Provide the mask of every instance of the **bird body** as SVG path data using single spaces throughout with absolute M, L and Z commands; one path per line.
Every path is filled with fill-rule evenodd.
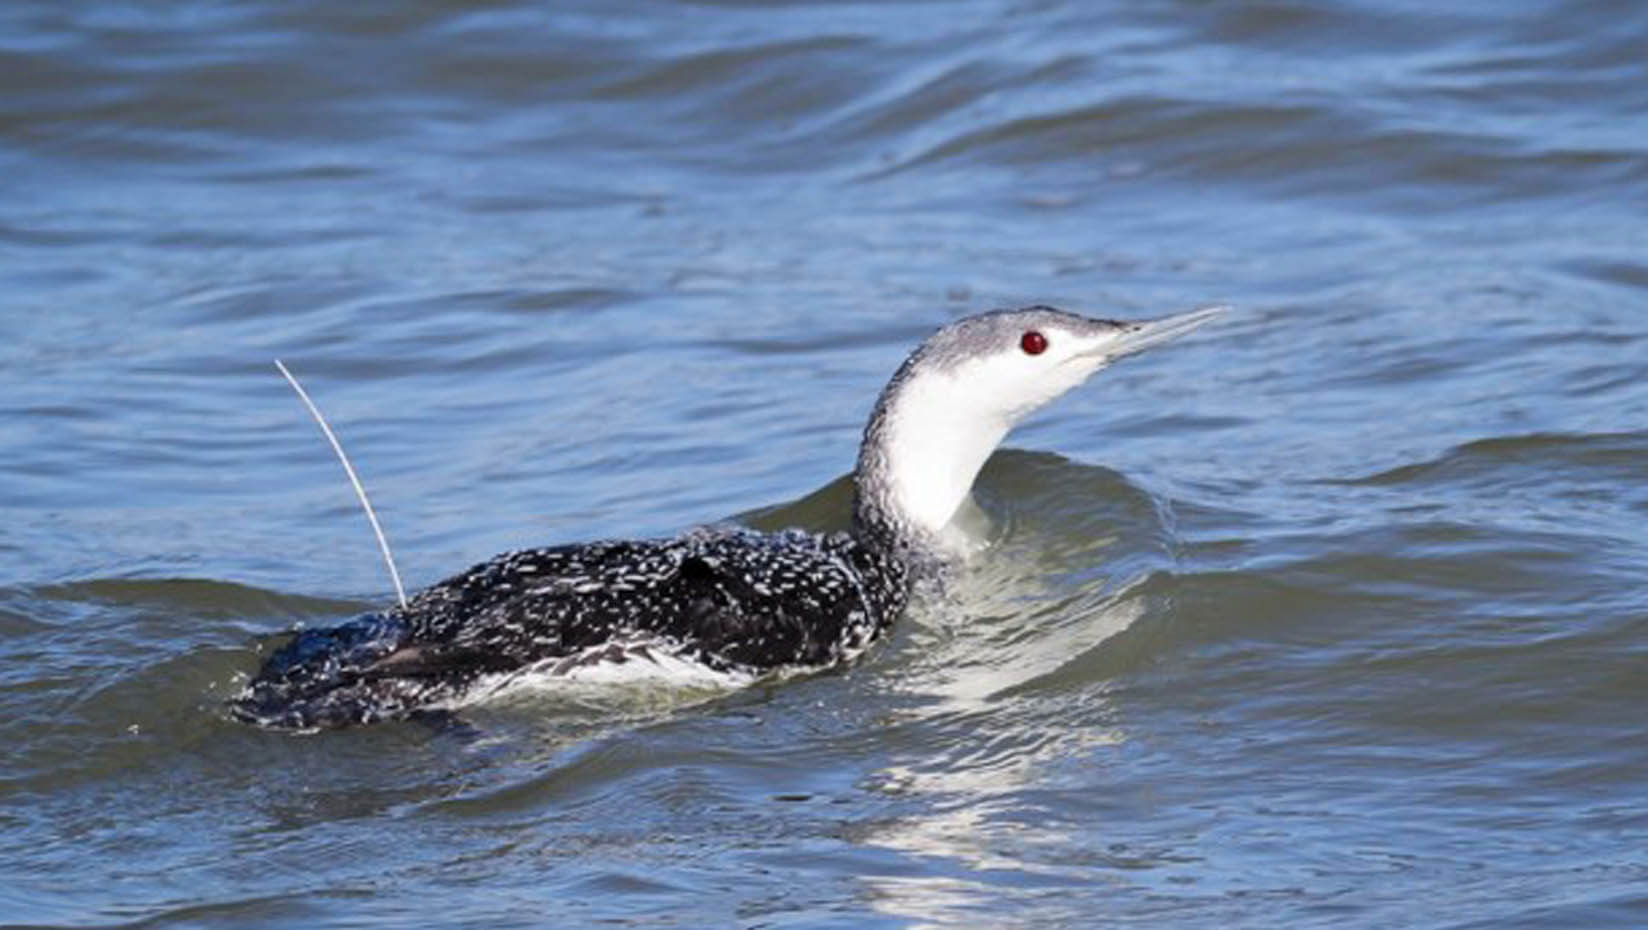
M 758 674 L 773 670 L 829 667 L 859 654 L 904 611 L 913 579 L 944 563 L 950 552 L 946 530 L 987 457 L 1020 418 L 1075 386 L 1109 361 L 1193 328 L 1218 312 L 1203 310 L 1143 323 L 1096 320 L 1040 306 L 967 317 L 937 331 L 906 360 L 879 397 L 863 437 L 855 473 L 852 531 L 822 535 L 795 530 L 766 534 L 735 528 L 699 528 L 670 539 L 581 543 L 504 553 L 421 591 L 402 605 L 333 628 L 301 631 L 274 653 L 230 707 L 236 717 L 259 725 L 300 729 L 370 723 L 460 701 L 481 683 L 534 670 L 563 676 L 599 664 L 641 662 L 660 657 L 685 660 L 715 671 Z
M 902 610 L 907 592 L 905 562 L 858 543 L 851 534 L 760 533 L 734 528 L 699 528 L 672 539 L 592 542 L 504 553 L 416 594 L 408 604 L 335 628 L 302 632 L 271 657 L 258 677 L 233 706 L 240 717 L 265 725 L 300 728 L 370 722 L 457 699 L 483 678 L 533 670 L 564 676 L 599 663 L 642 663 L 664 657 L 687 660 L 718 672 L 754 672 L 783 667 L 822 667 L 841 661 L 866 646 Z

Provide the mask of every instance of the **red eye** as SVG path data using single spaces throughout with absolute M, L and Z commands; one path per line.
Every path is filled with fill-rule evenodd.
M 1048 340 L 1040 331 L 1031 330 L 1024 333 L 1020 341 L 1021 348 L 1027 355 L 1039 355 L 1048 348 Z

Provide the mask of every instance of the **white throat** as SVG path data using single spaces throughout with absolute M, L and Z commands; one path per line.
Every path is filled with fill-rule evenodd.
M 870 494 L 886 519 L 900 535 L 946 550 L 966 547 L 965 534 L 951 529 L 953 519 L 966 501 L 979 471 L 1013 426 L 1023 417 L 1083 381 L 1104 362 L 1097 356 L 1071 356 L 1061 361 L 1029 359 L 1003 351 L 940 364 L 915 366 L 892 384 L 883 397 L 859 461 L 861 492 Z
M 932 372 L 913 377 L 887 412 L 884 477 L 891 506 L 916 532 L 936 540 L 944 538 L 945 530 L 967 497 L 980 470 L 1013 425 L 1009 419 L 982 411 L 965 402 L 965 390 L 954 373 Z

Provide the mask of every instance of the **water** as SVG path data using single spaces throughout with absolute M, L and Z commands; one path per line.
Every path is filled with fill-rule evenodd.
M 1453 4 L 947 3 L 143 4 L 14 2 L 0 12 L 0 475 L 0 920 L 19 926 L 942 926 L 1635 927 L 1648 923 L 1648 738 L 1648 258 L 1648 6 L 1620 0 Z M 271 633 L 339 620 L 387 601 L 390 587 L 336 465 L 269 361 L 287 359 L 330 414 L 367 478 L 410 584 L 426 584 L 510 546 L 661 532 L 735 516 L 758 525 L 839 526 L 858 431 L 876 391 L 913 342 L 964 311 L 1040 301 L 1123 317 L 1229 300 L 1242 312 L 1173 346 L 1121 363 L 1014 434 L 978 489 L 999 538 L 949 602 L 920 609 L 854 668 L 721 694 L 515 695 L 472 710 L 457 732 L 401 724 L 298 737 L 240 727 L 221 711 Z

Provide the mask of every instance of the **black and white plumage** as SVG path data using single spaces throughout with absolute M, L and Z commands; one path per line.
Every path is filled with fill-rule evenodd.
M 903 612 L 914 578 L 943 564 L 954 543 L 950 522 L 985 460 L 1017 420 L 1073 387 L 1110 361 L 1190 330 L 1216 315 L 1216 307 L 1143 323 L 1092 319 L 1045 307 L 989 312 L 957 321 L 934 333 L 907 359 L 884 389 L 867 424 L 854 475 L 853 529 L 822 536 L 795 530 L 766 534 L 735 528 L 699 528 L 672 539 L 583 543 L 505 553 L 418 593 L 405 604 L 332 628 L 300 631 L 274 654 L 229 707 L 240 720 L 282 728 L 335 727 L 394 718 L 461 700 L 481 684 L 532 671 L 565 676 L 594 665 L 671 658 L 723 673 L 828 667 L 859 653 Z
M 722 672 L 828 666 L 867 646 L 902 609 L 908 589 L 905 562 L 842 533 L 819 536 L 793 530 L 774 534 L 704 527 L 674 539 L 596 542 L 506 553 L 418 593 L 406 605 L 335 628 L 301 632 L 273 656 L 233 706 L 238 716 L 266 725 L 301 728 L 371 722 L 453 700 L 485 678 L 532 669 L 563 675 L 600 663 L 642 663 L 669 656 Z

